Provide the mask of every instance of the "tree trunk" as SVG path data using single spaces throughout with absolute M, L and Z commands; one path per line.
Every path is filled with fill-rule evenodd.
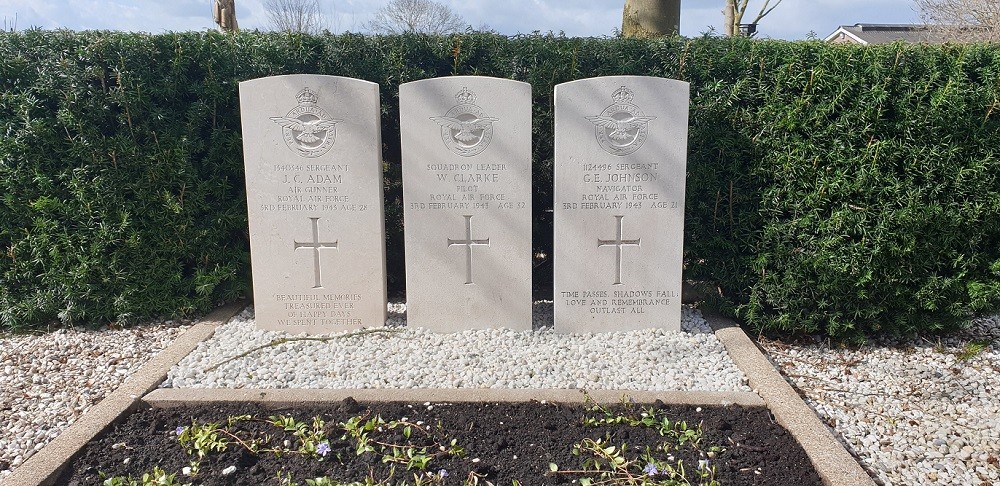
M 623 12 L 622 33 L 623 37 L 652 37 L 679 34 L 681 0 L 625 0 Z
M 726 0 L 726 4 L 724 12 L 725 32 L 725 36 L 732 37 L 737 34 L 736 19 L 736 11 L 735 0 Z
M 235 0 L 215 0 L 213 3 L 213 16 L 214 20 L 219 26 L 220 30 L 226 32 L 230 32 L 238 30 L 235 9 Z

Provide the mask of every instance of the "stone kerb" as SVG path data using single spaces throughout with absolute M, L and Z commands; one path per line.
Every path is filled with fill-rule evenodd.
M 376 83 L 342 77 L 300 74 L 256 79 L 239 84 L 244 147 L 256 325 L 264 329 L 313 334 L 384 325 L 386 317 L 386 286 L 379 91 Z
M 532 268 L 531 171 L 531 88 L 528 83 L 488 77 L 458 76 L 417 81 L 400 85 L 400 109 L 408 324 L 443 332 L 494 327 L 529 330 L 532 325 L 531 272 Z
M 555 87 L 554 311 L 556 332 L 595 332 L 633 330 L 654 327 L 680 331 L 681 282 L 689 93 L 689 83 L 670 79 L 636 76 L 616 76 L 586 79 L 561 84 Z

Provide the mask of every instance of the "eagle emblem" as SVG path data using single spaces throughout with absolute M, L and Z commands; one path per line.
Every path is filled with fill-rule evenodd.
M 344 120 L 334 119 L 316 104 L 318 100 L 318 95 L 306 87 L 295 96 L 299 104 L 283 117 L 273 117 L 269 119 L 282 126 L 282 134 L 287 146 L 301 156 L 312 158 L 322 156 L 334 145 L 336 137 L 336 124 Z
M 613 103 L 609 106 L 599 115 L 584 117 L 596 126 L 596 135 L 598 143 L 604 150 L 613 155 L 620 156 L 628 155 L 638 150 L 648 136 L 648 123 L 656 118 L 655 116 L 644 116 L 639 107 L 631 103 L 635 93 L 623 86 L 612 94 Z
M 466 157 L 475 156 L 484 151 L 489 145 L 493 136 L 493 123 L 499 119 L 487 116 L 480 107 L 474 104 L 476 99 L 476 94 L 464 87 L 455 97 L 459 104 L 453 107 L 442 116 L 434 116 L 429 118 L 440 125 L 442 140 L 447 148 L 456 154 Z

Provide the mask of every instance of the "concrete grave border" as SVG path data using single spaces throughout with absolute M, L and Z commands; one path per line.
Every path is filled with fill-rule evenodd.
M 569 403 L 583 403 L 585 399 L 581 390 L 551 389 L 546 390 L 446 389 L 358 389 L 332 390 L 298 389 L 158 389 L 172 367 L 244 307 L 246 303 L 236 303 L 217 309 L 187 331 L 62 433 L 1 482 L 0 486 L 51 485 L 80 449 L 98 434 L 143 404 L 159 408 L 237 401 L 256 402 L 268 407 L 280 407 L 326 403 L 351 397 L 359 401 L 467 402 L 471 401 L 516 402 L 533 400 Z M 609 390 L 587 391 L 589 396 L 598 403 L 617 403 L 627 396 L 640 403 L 651 403 L 657 400 L 672 404 L 765 406 L 802 446 L 825 484 L 833 486 L 875 486 L 874 482 L 813 411 L 784 379 L 766 356 L 733 320 L 705 312 L 705 317 L 737 366 L 745 373 L 754 392 L 660 392 Z
M 875 486 L 874 482 L 854 457 L 834 436 L 809 405 L 805 403 L 795 390 L 782 376 L 766 355 L 745 333 L 735 321 L 710 312 L 703 312 L 704 316 L 738 368 L 742 370 L 747 377 L 751 388 L 760 395 L 779 424 L 786 428 L 805 450 L 825 485 L 844 486 Z
M 314 405 L 344 400 L 349 397 L 359 402 L 506 402 L 525 402 L 533 400 L 564 403 L 585 403 L 584 391 L 572 389 L 470 389 L 228 389 L 157 389 L 145 396 L 142 401 L 155 408 L 168 408 L 216 402 L 253 402 L 276 408 L 298 405 Z M 765 402 L 754 392 L 683 392 L 675 391 L 657 392 L 626 390 L 588 390 L 585 394 L 597 403 L 606 404 L 618 403 L 624 398 L 632 398 L 638 403 L 652 403 L 658 400 L 672 404 L 695 405 L 718 405 L 737 404 L 745 406 L 764 406 Z

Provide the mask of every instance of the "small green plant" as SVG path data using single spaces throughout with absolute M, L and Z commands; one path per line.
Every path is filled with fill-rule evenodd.
M 336 483 L 333 481 L 326 477 L 319 477 L 321 478 L 307 479 L 306 482 L 307 486 L 331 486 L 340 485 L 343 483 Z M 345 486 L 359 486 L 362 484 L 355 482 Z
M 325 422 L 319 417 L 313 417 L 311 426 L 305 423 L 296 421 L 294 417 L 286 416 L 270 416 L 268 419 L 270 423 L 286 432 L 291 432 L 298 441 L 298 445 L 296 452 L 314 457 L 318 456 L 323 457 L 331 451 L 329 443 L 324 432 Z
M 631 453 L 626 443 L 614 444 L 609 435 L 599 439 L 584 438 L 572 446 L 572 454 L 581 458 L 581 464 L 578 468 L 564 470 L 554 463 L 550 463 L 550 474 L 560 474 L 578 476 L 581 485 L 679 486 L 684 485 L 715 486 L 720 485 L 715 478 L 715 466 L 710 463 L 723 449 L 718 446 L 713 446 L 704 451 L 699 448 L 704 435 L 701 426 L 689 427 L 686 421 L 671 421 L 664 412 L 651 407 L 646 407 L 638 411 L 633 403 L 623 398 L 618 413 L 596 403 L 588 395 L 585 400 L 590 405 L 582 421 L 585 426 L 595 428 L 604 426 L 623 425 L 631 427 L 654 429 L 664 440 L 654 449 L 647 448 L 642 454 Z M 695 469 L 674 456 L 682 450 L 696 453 L 700 458 Z
M 983 353 L 990 345 L 990 341 L 982 340 L 977 340 L 965 344 L 962 349 L 956 352 L 955 355 L 958 360 L 963 362 L 968 361 Z
M 429 427 L 422 423 L 413 423 L 404 420 L 388 421 L 379 416 L 370 418 L 365 416 L 356 416 L 340 424 L 345 433 L 340 440 L 354 440 L 357 455 L 376 452 L 382 454 L 382 462 L 404 465 L 407 470 L 425 470 L 434 458 L 445 456 L 463 457 L 464 449 L 457 445 L 457 441 L 453 439 L 446 445 L 437 442 Z M 405 440 L 403 444 L 372 439 L 373 433 L 387 433 L 394 430 L 399 430 Z M 419 436 L 423 443 L 429 445 L 416 445 L 411 440 L 415 434 Z
M 293 416 L 273 415 L 262 421 L 249 415 L 228 417 L 226 424 L 193 422 L 188 426 L 178 426 L 174 432 L 185 451 L 192 459 L 186 474 L 197 475 L 202 461 L 208 454 L 223 452 L 232 447 L 239 447 L 254 455 L 273 454 L 279 457 L 289 454 L 299 454 L 322 461 L 332 452 L 339 459 L 341 453 L 334 451 L 329 438 L 330 429 L 339 430 L 343 433 L 339 440 L 347 442 L 357 455 L 380 454 L 382 462 L 391 465 L 388 477 L 380 481 L 368 476 L 364 482 L 340 483 L 328 478 L 314 478 L 305 480 L 307 486 L 319 486 L 390 485 L 398 465 L 414 472 L 413 481 L 420 485 L 437 485 L 443 483 L 448 474 L 444 468 L 432 473 L 431 465 L 435 459 L 446 456 L 463 457 L 465 452 L 455 439 L 446 440 L 431 426 L 420 421 L 412 422 L 405 419 L 388 421 L 380 417 L 367 414 L 352 417 L 332 428 L 320 417 L 313 417 L 311 421 L 298 421 Z M 237 427 L 240 423 L 250 421 L 262 422 L 278 428 L 284 434 L 292 437 L 279 442 L 270 434 L 250 436 Z M 276 479 L 280 486 L 298 486 L 288 473 L 279 473 Z M 464 484 L 477 485 L 481 477 L 471 472 Z M 439 422 L 437 430 L 444 430 Z
M 189 427 L 178 426 L 175 432 L 178 436 L 178 440 L 189 456 L 198 456 L 190 461 L 190 475 L 195 476 L 199 474 L 201 461 L 211 452 L 224 452 L 228 448 L 230 441 L 227 437 L 228 433 L 221 430 L 219 423 L 200 424 L 193 422 Z
M 372 479 L 368 479 L 364 482 L 352 481 L 354 482 L 341 482 L 333 480 L 328 477 L 318 477 L 316 478 L 306 479 L 305 482 L 306 486 L 383 486 L 384 483 L 377 483 Z M 280 486 L 299 486 L 299 484 L 291 480 L 287 473 L 284 475 L 279 474 L 278 478 Z
M 572 454 L 583 459 L 582 465 L 579 469 L 561 470 L 557 464 L 550 463 L 550 474 L 583 475 L 578 479 L 582 486 L 611 485 L 650 486 L 719 486 L 719 482 L 714 479 L 716 469 L 706 460 L 700 461 L 696 471 L 690 476 L 683 460 L 677 460 L 668 453 L 665 458 L 658 458 L 648 449 L 640 456 L 629 458 L 627 444 L 623 443 L 619 445 L 609 444 L 606 440 L 586 438 L 573 445 Z
M 100 473 L 100 477 L 104 480 L 102 486 L 191 486 L 191 483 L 182 483 L 177 481 L 176 474 L 168 474 L 162 469 L 158 467 L 154 467 L 152 472 L 142 474 L 141 479 L 137 480 L 129 476 L 121 476 L 107 477 L 105 473 Z
M 624 424 L 633 427 L 642 427 L 656 429 L 660 436 L 674 438 L 678 446 L 682 446 L 686 443 L 692 442 L 696 448 L 701 440 L 702 435 L 701 426 L 691 429 L 685 421 L 672 421 L 662 412 L 651 407 L 647 407 L 637 414 L 630 414 L 634 408 L 632 404 L 623 401 L 624 413 L 616 413 L 592 401 L 588 395 L 586 399 L 592 406 L 588 409 L 592 413 L 598 413 L 598 416 L 584 416 L 583 421 L 584 426 L 593 427 Z

